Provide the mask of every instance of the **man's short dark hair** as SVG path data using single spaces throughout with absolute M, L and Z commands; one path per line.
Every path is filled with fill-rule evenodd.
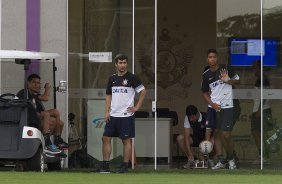
M 120 60 L 124 60 L 128 61 L 128 57 L 124 54 L 117 54 L 115 58 L 114 59 L 115 63 L 119 62 L 117 61 Z
M 188 106 L 187 106 L 186 110 L 186 114 L 187 116 L 196 115 L 198 112 L 197 106 L 196 108 L 194 105 L 190 105 Z
M 216 49 L 212 48 L 210 48 L 209 50 L 208 48 L 207 55 L 207 56 L 211 53 L 217 54 L 217 53 Z
M 32 75 L 29 75 L 27 80 L 29 81 L 27 82 L 30 82 L 34 79 L 39 79 L 40 80 L 41 79 L 39 75 L 35 74 L 30 74 Z

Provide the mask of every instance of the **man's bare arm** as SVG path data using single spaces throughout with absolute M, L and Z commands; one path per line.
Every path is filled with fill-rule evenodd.
M 236 85 L 240 84 L 240 80 L 229 80 L 224 83 L 226 83 L 230 85 Z
M 208 92 L 203 92 L 203 97 L 206 102 L 214 109 L 217 111 L 220 111 L 221 107 L 220 108 L 220 104 L 217 104 L 212 102 L 210 97 L 210 93 Z
M 128 111 L 133 113 L 137 111 L 142 105 L 146 95 L 146 91 L 144 88 L 140 93 L 140 95 L 137 103 L 134 107 L 130 107 L 129 106 Z
M 108 122 L 109 122 L 110 116 L 110 108 L 112 97 L 112 95 L 106 95 L 105 108 L 105 121 Z
M 44 87 L 44 93 L 43 94 L 38 96 L 39 100 L 44 101 L 48 101 L 49 99 L 51 88 L 51 87 L 50 83 L 46 83 Z

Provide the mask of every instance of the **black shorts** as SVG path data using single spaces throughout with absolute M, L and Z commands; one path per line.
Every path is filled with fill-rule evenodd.
M 217 116 L 216 121 L 216 128 L 219 129 L 223 130 L 224 131 L 232 131 L 234 124 L 234 109 L 232 108 L 228 108 L 224 109 L 219 110 L 221 111 L 216 112 Z
M 216 112 L 213 108 L 209 107 L 208 108 L 207 113 L 206 124 L 206 128 L 209 129 L 216 129 Z
M 135 118 L 134 116 L 124 117 L 112 117 L 111 115 L 110 120 L 106 125 L 105 127 L 103 136 L 110 137 L 118 137 L 122 139 L 126 139 L 135 137 Z

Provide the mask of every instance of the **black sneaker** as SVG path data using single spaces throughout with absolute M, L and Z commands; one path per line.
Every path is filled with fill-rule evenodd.
M 63 143 L 55 143 L 56 146 L 60 148 L 58 149 L 68 149 L 69 147 L 69 145 L 65 142 L 61 142 Z
M 59 136 L 55 138 L 54 144 L 60 149 L 68 149 L 69 147 L 69 146 L 65 141 L 64 143 L 63 139 Z
M 111 173 L 109 166 L 109 164 L 104 163 L 103 161 L 97 171 L 99 173 L 106 174 Z
M 66 158 L 67 156 L 65 153 L 61 152 L 61 153 L 54 155 L 57 157 L 62 158 Z
M 128 173 L 128 168 L 123 166 L 123 167 L 120 168 L 119 173 Z

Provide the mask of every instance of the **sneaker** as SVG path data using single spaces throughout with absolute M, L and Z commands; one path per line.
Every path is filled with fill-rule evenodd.
M 69 147 L 69 146 L 66 142 L 65 143 L 61 137 L 57 137 L 54 142 L 55 142 L 55 145 L 60 149 L 68 149 Z
M 128 168 L 126 166 L 122 166 L 119 171 L 119 173 L 127 173 L 128 172 Z
M 69 145 L 65 142 L 64 141 L 61 143 L 55 143 L 56 146 L 60 149 L 68 149 L 69 147 Z
M 45 152 L 45 156 L 49 158 L 52 158 L 57 157 L 55 155 L 47 152 Z
M 195 167 L 195 161 L 193 160 L 188 160 L 188 161 L 184 166 L 183 164 L 183 169 L 189 169 L 193 167 Z
M 44 153 L 51 154 L 58 154 L 62 152 L 62 151 L 57 148 L 58 147 L 53 144 L 50 145 L 46 146 L 45 145 L 44 152 Z
M 225 164 L 224 164 L 219 161 L 216 165 L 212 167 L 212 170 L 223 169 L 225 168 Z
M 109 164 L 106 164 L 102 162 L 100 166 L 97 171 L 99 173 L 105 174 L 112 173 L 110 171 Z
M 236 169 L 236 164 L 234 159 L 228 161 L 229 167 L 229 169 L 233 170 Z
M 68 156 L 63 152 L 60 153 L 55 155 L 56 157 L 65 158 Z

